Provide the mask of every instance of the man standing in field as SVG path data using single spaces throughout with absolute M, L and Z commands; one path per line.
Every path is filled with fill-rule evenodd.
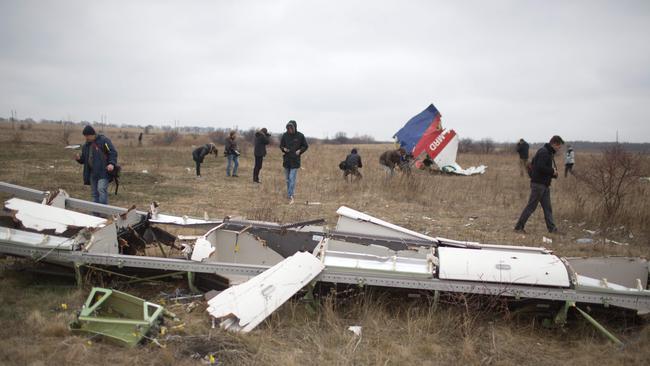
M 575 162 L 575 154 L 573 149 L 571 145 L 569 145 L 565 154 L 565 170 L 564 175 L 565 179 L 568 175 L 570 172 L 573 176 L 573 169 Z
M 527 166 L 529 155 L 529 144 L 522 138 L 521 138 L 518 143 L 516 149 L 516 150 L 519 155 L 520 176 L 524 176 L 524 173 L 528 174 L 527 173 Z
M 255 163 L 253 173 L 253 183 L 260 183 L 259 178 L 259 173 L 262 168 L 263 160 L 267 152 L 266 147 L 270 142 L 270 135 L 265 127 L 255 133 L 254 147 L 254 151 Z
M 94 202 L 104 204 L 108 204 L 108 186 L 111 179 L 111 175 L 116 168 L 118 154 L 110 139 L 101 134 L 97 135 L 93 127 L 88 125 L 83 128 L 82 133 L 87 142 L 82 146 L 82 155 L 76 154 L 75 159 L 78 163 L 83 165 L 83 175 L 84 185 L 91 185 L 91 195 Z
M 283 166 L 285 170 L 285 174 L 287 186 L 287 193 L 289 201 L 289 204 L 293 204 L 294 200 L 295 187 L 297 179 L 297 172 L 301 165 L 301 155 L 309 149 L 307 142 L 303 134 L 297 131 L 297 124 L 293 119 L 286 124 L 286 132 L 281 136 L 280 147 L 283 153 Z
M 564 142 L 561 137 L 556 135 L 551 138 L 550 142 L 546 144 L 538 150 L 532 160 L 531 185 L 531 193 L 528 202 L 515 226 L 515 231 L 525 233 L 524 228 L 527 221 L 540 203 L 542 207 L 547 228 L 550 233 L 557 233 L 558 229 L 555 225 L 553 220 L 550 191 L 551 180 L 558 177 L 558 174 L 554 159 L 554 155 L 559 152 Z

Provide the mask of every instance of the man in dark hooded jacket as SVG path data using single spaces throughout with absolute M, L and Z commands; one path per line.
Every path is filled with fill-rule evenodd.
M 290 205 L 294 202 L 294 195 L 298 169 L 301 167 L 301 156 L 308 148 L 307 142 L 303 134 L 297 131 L 297 124 L 293 119 L 286 124 L 286 132 L 281 136 L 280 147 L 283 153 L 283 166 L 285 170 L 285 174 L 287 186 L 287 193 Z
M 553 220 L 550 191 L 551 180 L 557 178 L 558 174 L 554 159 L 554 155 L 559 151 L 564 143 L 561 137 L 556 135 L 551 138 L 550 142 L 546 144 L 538 150 L 532 160 L 531 185 L 531 193 L 528 202 L 515 226 L 515 231 L 525 233 L 524 228 L 528 219 L 536 209 L 540 203 L 544 213 L 545 222 L 549 233 L 557 233 L 558 230 Z
M 519 155 L 520 161 L 519 160 L 520 171 L 520 175 L 523 176 L 527 171 L 527 167 L 529 155 L 529 144 L 522 138 L 521 138 L 518 143 L 516 147 L 516 150 Z
M 117 165 L 117 158 L 118 154 L 110 139 L 101 134 L 97 135 L 93 127 L 87 124 L 82 132 L 87 142 L 82 146 L 82 155 L 76 154 L 75 159 L 78 163 L 83 165 L 83 177 L 84 185 L 91 185 L 91 195 L 94 202 L 104 204 L 108 204 L 108 186 L 111 179 L 111 175 Z
M 253 173 L 253 183 L 260 183 L 259 178 L 259 173 L 262 168 L 263 160 L 267 152 L 266 147 L 270 142 L 270 135 L 265 127 L 255 133 L 254 148 L 255 163 Z

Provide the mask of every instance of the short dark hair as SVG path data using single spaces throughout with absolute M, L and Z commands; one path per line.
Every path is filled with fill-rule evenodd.
M 558 135 L 554 135 L 550 140 L 551 145 L 552 144 L 556 144 L 563 145 L 565 143 L 563 139 Z
M 357 153 L 357 149 L 355 148 L 354 147 L 351 151 L 352 154 L 356 154 Z

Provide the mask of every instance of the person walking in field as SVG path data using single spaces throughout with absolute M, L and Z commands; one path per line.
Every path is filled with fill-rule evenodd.
M 194 161 L 196 166 L 196 174 L 197 178 L 201 178 L 201 172 L 200 167 L 204 160 L 205 156 L 210 154 L 214 154 L 217 158 L 218 152 L 215 143 L 208 143 L 193 150 L 192 155 Z
M 406 159 L 406 151 L 404 148 L 400 148 L 396 150 L 390 150 L 386 151 L 380 155 L 379 162 L 382 167 L 386 173 L 386 177 L 391 177 L 394 175 L 394 171 L 396 167 L 402 167 L 403 163 Z
M 352 175 L 351 181 L 359 180 L 362 179 L 362 175 L 358 170 L 363 167 L 361 156 L 358 153 L 357 149 L 353 148 L 350 154 L 347 155 L 342 165 L 343 165 L 344 171 L 343 176 L 346 181 L 348 181 L 348 176 Z
M 238 177 L 237 172 L 239 164 L 238 160 L 240 155 L 240 154 L 236 140 L 236 131 L 231 131 L 228 138 L 226 139 L 225 146 L 224 154 L 226 155 L 227 159 L 226 173 L 227 177 Z M 231 176 L 231 166 L 233 167 Z
M 565 154 L 565 168 L 564 177 L 566 178 L 568 175 L 568 173 L 575 174 L 573 173 L 573 169 L 575 162 L 575 153 L 571 145 L 569 145 Z
M 564 142 L 561 137 L 556 135 L 551 138 L 550 142 L 546 144 L 538 150 L 532 160 L 531 183 L 531 193 L 527 204 L 520 216 L 515 227 L 515 231 L 525 233 L 524 228 L 527 221 L 540 203 L 544 213 L 545 222 L 549 233 L 557 233 L 558 231 L 553 219 L 552 211 L 550 186 L 552 179 L 558 178 L 558 171 L 554 159 L 554 155 L 561 149 Z
M 522 137 L 516 146 L 516 150 L 519 155 L 520 176 L 524 176 L 524 173 L 527 173 L 527 169 L 529 154 L 529 145 Z
M 297 172 L 301 165 L 301 156 L 308 150 L 308 144 L 303 134 L 297 131 L 297 124 L 293 119 L 286 124 L 286 132 L 282 135 L 280 143 L 280 148 L 283 153 L 283 166 L 285 170 L 285 175 L 287 187 L 287 195 L 289 200 L 289 204 L 293 204 L 294 200 L 295 188 L 297 180 Z
M 108 204 L 108 186 L 116 170 L 118 153 L 110 139 L 101 134 L 97 134 L 92 126 L 88 125 L 83 128 L 82 133 L 86 141 L 82 148 L 81 155 L 76 154 L 75 159 L 78 163 L 83 165 L 83 177 L 84 185 L 91 185 L 91 195 L 94 202 L 104 204 Z
M 253 183 L 260 183 L 259 176 L 260 171 L 262 168 L 263 160 L 267 152 L 266 147 L 270 142 L 270 135 L 265 127 L 255 133 L 254 147 L 254 151 L 255 163 L 253 173 Z

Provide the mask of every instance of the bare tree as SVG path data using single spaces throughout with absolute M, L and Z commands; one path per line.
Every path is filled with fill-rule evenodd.
M 583 165 L 581 169 L 576 173 L 576 177 L 598 196 L 602 210 L 601 223 L 604 228 L 616 220 L 616 216 L 625 200 L 636 188 L 642 175 L 642 170 L 643 156 L 640 154 L 634 154 L 624 150 L 622 146 L 618 144 L 612 147 L 607 149 L 599 156 L 587 161 Z
M 492 153 L 495 149 L 495 145 L 494 141 L 490 138 L 483 138 L 485 139 L 481 139 L 478 143 L 478 146 L 481 153 L 488 154 Z
M 474 150 L 475 149 L 474 142 L 471 138 L 463 138 L 459 140 L 458 152 L 461 153 L 468 153 Z

